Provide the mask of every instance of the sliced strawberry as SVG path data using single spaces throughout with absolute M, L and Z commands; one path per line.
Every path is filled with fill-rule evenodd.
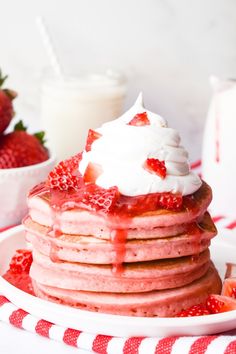
M 86 152 L 91 151 L 91 147 L 94 141 L 98 139 L 102 136 L 101 134 L 91 129 L 89 129 L 87 139 L 85 150 Z
M 175 316 L 178 317 L 187 317 L 200 316 L 209 315 L 210 313 L 208 309 L 207 310 L 206 305 L 202 304 L 198 304 L 198 305 L 191 306 L 191 307 L 185 310 L 183 310 Z
M 117 187 L 112 187 L 108 189 L 104 189 L 97 186 L 93 184 L 87 186 L 85 194 L 82 202 L 87 206 L 88 206 L 93 210 L 99 211 L 107 213 L 112 211 L 120 195 L 120 194 Z
M 133 119 L 128 123 L 128 125 L 137 126 L 141 126 L 150 125 L 150 121 L 149 120 L 146 112 L 142 112 L 144 113 L 139 113 L 135 115 Z
M 230 297 L 236 299 L 236 278 L 228 278 L 224 280 L 223 284 L 222 291 L 221 295 Z
M 11 260 L 9 267 L 10 267 L 10 271 L 15 274 L 19 274 L 23 272 L 29 272 L 30 268 L 31 265 L 33 260 L 32 256 L 32 252 L 30 250 L 22 249 L 18 249 L 15 253 Z
M 92 163 L 90 162 L 87 167 L 85 171 L 84 176 L 83 178 L 85 183 L 95 183 L 100 174 L 102 174 L 102 169 L 101 165 L 94 163 Z
M 146 170 L 150 173 L 156 174 L 157 175 L 163 179 L 166 177 L 166 170 L 165 161 L 161 161 L 157 159 L 153 158 L 148 158 L 145 162 L 143 167 L 144 167 L 145 171 Z
M 82 156 L 81 152 L 68 160 L 62 161 L 50 172 L 48 176 L 48 184 L 52 189 L 56 189 L 64 191 L 71 190 L 69 189 L 78 190 L 84 184 L 83 179 L 81 175 L 78 170 L 79 164 L 80 161 L 82 157 Z
M 211 314 L 215 314 L 229 311 L 234 310 L 236 310 L 236 300 L 226 296 L 218 295 L 211 295 L 207 298 L 206 302 L 206 306 L 208 310 Z

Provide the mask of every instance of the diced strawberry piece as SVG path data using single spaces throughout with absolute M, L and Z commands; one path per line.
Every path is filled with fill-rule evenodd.
M 111 187 L 108 189 L 104 189 L 97 186 L 93 184 L 89 185 L 91 186 L 87 186 L 85 194 L 82 202 L 87 206 L 94 210 L 103 212 L 107 213 L 112 211 L 120 195 L 120 194 L 117 187 Z
M 102 174 L 102 169 L 101 165 L 94 163 L 92 163 L 90 162 L 87 167 L 85 171 L 84 176 L 83 178 L 85 183 L 95 183 L 100 174 Z
M 56 189 L 64 191 L 71 190 L 69 189 L 78 190 L 84 184 L 83 179 L 81 175 L 78 170 L 79 164 L 80 161 L 82 157 L 82 156 L 81 152 L 68 160 L 62 161 L 50 172 L 48 176 L 48 184 L 52 189 Z
M 17 249 L 15 253 L 11 260 L 9 267 L 10 267 L 10 271 L 15 274 L 19 274 L 23 272 L 29 272 L 30 268 L 31 265 L 33 260 L 31 251 L 26 249 Z
M 91 151 L 91 147 L 94 141 L 98 139 L 102 136 L 101 134 L 91 129 L 89 129 L 87 139 L 85 150 L 86 152 Z
M 183 198 L 181 194 L 176 194 L 170 193 L 166 192 L 168 193 L 162 193 L 160 194 L 158 204 L 159 206 L 169 210 L 180 210 L 182 207 L 183 202 Z
M 228 278 L 224 280 L 223 284 L 222 291 L 221 295 L 231 297 L 235 299 L 236 299 L 236 278 Z
M 142 112 L 144 113 L 139 113 L 135 115 L 133 119 L 128 123 L 128 125 L 137 126 L 141 126 L 150 125 L 150 121 L 149 120 L 146 112 Z
M 166 177 L 166 170 L 165 161 L 161 161 L 157 159 L 153 158 L 148 158 L 145 162 L 143 167 L 144 167 L 145 171 L 146 170 L 150 173 L 156 174 L 157 175 L 163 179 Z
M 211 295 L 207 298 L 206 302 L 206 306 L 208 310 L 211 314 L 215 314 L 229 311 L 234 310 L 236 310 L 236 300 L 232 298 L 226 296 L 218 295 Z
M 209 315 L 210 313 L 209 311 L 204 304 L 200 304 L 192 306 L 191 307 L 185 310 L 183 310 L 175 316 L 178 317 L 187 317 L 200 316 Z

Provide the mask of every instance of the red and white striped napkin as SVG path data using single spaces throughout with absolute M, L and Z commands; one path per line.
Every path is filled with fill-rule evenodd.
M 56 340 L 75 347 L 101 354 L 190 354 L 236 354 L 236 330 L 219 335 L 203 336 L 180 336 L 161 338 L 153 338 L 137 337 L 125 338 L 86 333 L 78 330 L 70 329 L 59 326 L 33 316 L 23 310 L 18 308 L 10 302 L 4 296 L 0 296 L 0 320 L 4 321 L 11 324 L 16 327 L 26 330 L 51 339 Z
M 29 331 L 50 339 L 56 340 L 75 347 L 100 354 L 192 354 L 236 354 L 236 329 L 232 331 L 221 334 L 205 336 L 190 336 L 160 337 L 151 338 L 143 337 L 116 337 L 97 334 L 92 334 L 77 330 L 62 327 L 41 319 L 37 318 L 12 304 L 6 297 L 0 295 L 0 320 L 19 328 Z M 236 220 L 232 220 L 223 216 L 218 215 L 213 218 L 218 227 L 224 227 L 228 229 L 232 229 L 236 228 Z M 201 162 L 200 160 L 191 165 L 193 169 L 200 173 Z

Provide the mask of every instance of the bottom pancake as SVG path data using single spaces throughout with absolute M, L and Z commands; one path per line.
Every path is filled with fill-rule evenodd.
M 68 290 L 42 285 L 33 281 L 33 285 L 36 296 L 46 300 L 86 310 L 97 312 L 108 313 L 118 315 L 136 316 L 147 317 L 173 317 L 182 310 L 206 300 L 207 296 L 212 293 L 220 293 L 221 289 L 221 281 L 217 271 L 212 263 L 206 274 L 201 278 L 185 286 L 179 288 L 167 290 L 154 291 L 142 293 L 129 293 L 124 294 L 80 291 Z

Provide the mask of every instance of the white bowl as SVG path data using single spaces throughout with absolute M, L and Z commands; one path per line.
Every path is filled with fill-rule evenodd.
M 54 166 L 56 162 L 56 157 L 52 154 L 49 159 L 41 163 L 30 166 L 8 169 L 0 169 L 0 228 L 2 228 L 20 223 L 22 219 L 27 213 L 27 209 L 26 198 L 27 194 L 32 187 L 46 179 L 47 175 Z

